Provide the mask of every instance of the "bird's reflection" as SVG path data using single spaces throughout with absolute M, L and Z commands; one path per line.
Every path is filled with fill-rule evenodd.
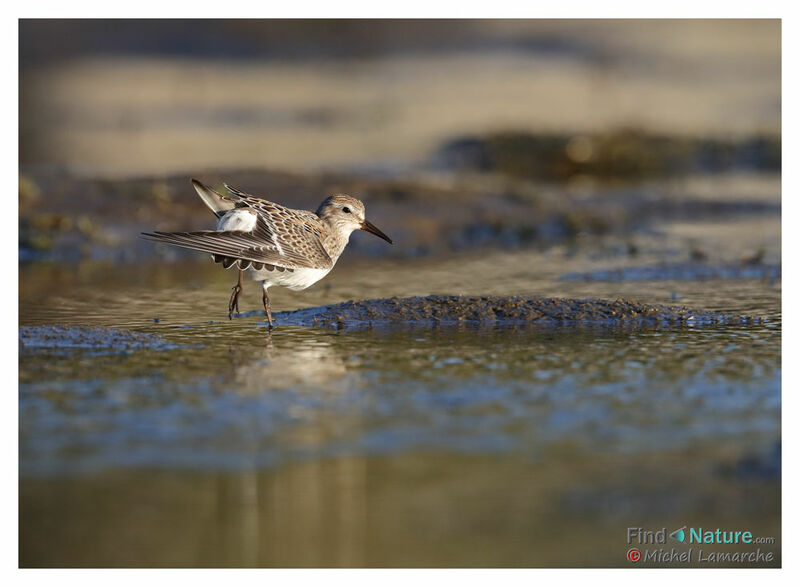
M 357 372 L 349 370 L 342 352 L 329 342 L 311 337 L 299 339 L 280 332 L 276 334 L 265 332 L 263 340 L 263 346 L 235 367 L 234 379 L 239 390 L 244 393 L 259 393 L 269 389 L 289 389 L 318 390 L 322 388 L 326 390 L 345 390 L 358 383 L 360 377 Z

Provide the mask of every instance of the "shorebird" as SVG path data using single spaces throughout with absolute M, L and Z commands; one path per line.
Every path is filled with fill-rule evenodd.
M 294 290 L 302 290 L 317 282 L 331 271 L 346 246 L 353 231 L 358 229 L 373 233 L 391 244 L 392 240 L 365 218 L 365 206 L 360 200 L 345 194 L 332 195 L 322 202 L 315 213 L 309 211 L 291 209 L 251 195 L 225 184 L 230 195 L 223 195 L 192 178 L 192 184 L 203 201 L 217 217 L 217 231 L 165 232 L 141 233 L 144 238 L 185 248 L 211 253 L 213 260 L 226 268 L 237 267 L 239 274 L 228 304 L 229 320 L 238 308 L 238 299 L 242 289 L 242 273 L 249 269 L 254 279 L 261 282 L 263 293 L 262 298 L 270 330 L 273 328 L 268 287 L 281 286 Z

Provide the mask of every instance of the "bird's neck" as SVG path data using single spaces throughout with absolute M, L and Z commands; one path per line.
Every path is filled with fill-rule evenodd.
M 326 251 L 333 261 L 335 262 L 342 253 L 349 241 L 349 238 L 352 231 L 338 226 L 329 224 L 329 229 L 322 234 L 322 243 Z

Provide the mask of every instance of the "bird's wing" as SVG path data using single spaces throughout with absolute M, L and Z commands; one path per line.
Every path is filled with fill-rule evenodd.
M 234 198 L 238 198 L 237 207 L 247 206 L 259 216 L 254 234 L 261 230 L 286 258 L 310 262 L 313 268 L 330 268 L 333 263 L 322 242 L 326 227 L 313 212 L 302 210 L 294 210 L 267 200 L 253 196 L 224 183 Z
M 197 180 L 192 178 L 191 182 L 200 197 L 207 206 L 218 218 L 236 207 L 236 198 L 224 195 L 206 186 Z
M 251 206 L 256 209 L 266 204 L 265 210 L 271 209 L 291 216 L 295 216 L 307 221 L 315 228 L 322 232 L 324 227 L 319 218 L 315 213 L 306 210 L 292 209 L 286 207 L 247 193 L 228 184 L 224 183 L 225 188 L 230 192 L 230 196 L 226 197 L 237 202 L 239 206 L 246 205 Z
M 326 269 L 332 267 L 333 263 L 322 243 L 323 225 L 317 220 L 300 215 L 295 211 L 262 199 L 247 196 L 237 200 L 237 207 L 245 206 L 257 213 L 256 227 L 251 231 L 210 231 L 141 233 L 144 238 L 172 245 L 206 252 L 223 257 L 247 260 L 291 269 L 300 268 L 317 268 Z

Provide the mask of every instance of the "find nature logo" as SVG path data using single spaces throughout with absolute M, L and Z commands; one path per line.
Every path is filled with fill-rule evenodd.
M 684 526 L 670 533 L 669 536 L 678 542 L 683 543 L 685 540 L 685 532 L 686 526 Z

